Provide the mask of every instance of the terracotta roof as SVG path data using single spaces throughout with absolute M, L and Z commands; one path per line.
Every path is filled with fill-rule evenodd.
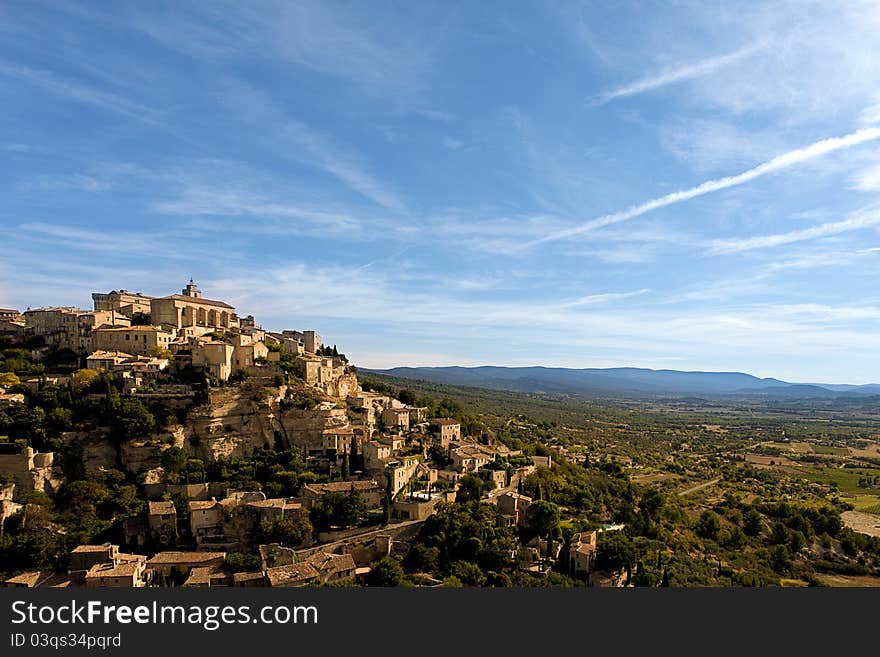
M 120 351 L 98 350 L 87 356 L 87 360 L 96 359 L 102 359 L 117 358 L 128 359 L 133 358 L 133 355 Z
M 169 332 L 160 326 L 146 325 L 136 325 L 138 326 L 120 327 L 111 327 L 95 329 L 95 332 Z
M 177 294 L 162 297 L 158 297 L 157 300 L 167 300 L 184 301 L 189 303 L 216 306 L 234 310 L 234 307 L 224 302 L 198 297 L 193 297 Z
M 247 503 L 249 506 L 263 508 L 280 508 L 284 509 L 301 508 L 302 504 L 300 502 L 293 499 L 283 498 L 271 498 L 273 499 L 251 501 Z
M 321 494 L 332 492 L 347 492 L 351 491 L 353 487 L 356 491 L 361 490 L 371 490 L 375 488 L 379 488 L 378 482 L 374 480 L 366 481 L 357 481 L 335 482 L 313 484 L 308 484 L 303 487 L 316 493 Z
M 202 585 L 210 585 L 211 579 L 212 569 L 207 567 L 195 567 L 190 571 L 190 575 L 184 583 L 183 586 Z
M 32 572 L 26 572 L 5 580 L 5 584 L 14 584 L 18 585 L 23 584 L 29 587 L 34 587 L 41 578 L 41 573 L 37 570 Z
M 434 418 L 429 420 L 430 423 L 433 424 L 444 426 L 460 425 L 460 421 L 449 418 Z
M 82 553 L 87 553 L 106 552 L 113 546 L 107 545 L 79 545 L 71 551 L 75 554 Z
M 236 583 L 244 581 L 251 581 L 265 578 L 265 575 L 261 572 L 241 572 L 233 574 L 233 582 Z
M 356 569 L 356 565 L 351 554 L 342 554 L 342 555 L 323 552 L 317 552 L 308 558 L 304 563 L 312 564 L 316 568 L 324 575 L 332 575 L 340 572 L 353 571 Z
M 173 514 L 176 514 L 176 508 L 173 501 L 155 501 L 157 502 L 150 501 L 148 504 L 150 515 Z
M 218 559 L 225 559 L 227 553 L 223 552 L 201 552 L 165 551 L 157 554 L 148 561 L 148 565 L 169 564 L 191 564 L 202 563 Z
M 293 564 L 266 569 L 266 575 L 271 586 L 291 586 L 299 584 L 303 585 L 310 580 L 320 576 L 319 572 L 312 563 L 305 562 Z
M 86 579 L 94 578 L 115 577 L 129 577 L 136 574 L 143 562 L 139 560 L 137 561 L 127 561 L 117 564 L 107 563 L 97 564 L 91 567 L 85 575 Z
M 188 501 L 188 511 L 201 510 L 205 510 L 213 508 L 220 503 L 215 500 L 209 501 Z

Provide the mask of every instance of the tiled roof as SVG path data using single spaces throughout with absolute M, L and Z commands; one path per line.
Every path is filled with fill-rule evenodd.
M 154 502 L 152 501 L 148 503 L 150 515 L 176 514 L 176 508 L 173 501 L 158 501 Z
M 229 309 L 234 311 L 234 307 L 224 302 L 198 297 L 192 297 L 184 295 L 176 294 L 163 297 L 159 297 L 158 300 L 167 300 L 184 301 L 189 303 L 205 305 L 216 306 Z
M 312 579 L 319 577 L 320 573 L 311 563 L 305 562 L 287 565 L 270 568 L 265 572 L 271 586 L 288 586 L 305 583 Z
M 164 551 L 157 554 L 148 561 L 148 565 L 171 564 L 192 564 L 203 563 L 218 559 L 225 559 L 227 553 L 221 552 Z

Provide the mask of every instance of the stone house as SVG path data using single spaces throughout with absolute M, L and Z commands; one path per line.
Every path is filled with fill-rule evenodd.
M 410 414 L 409 409 L 405 407 L 402 408 L 388 407 L 382 411 L 382 421 L 385 426 L 390 429 L 403 430 L 408 430 L 410 426 Z
M 215 570 L 222 568 L 226 557 L 226 552 L 215 552 L 167 551 L 158 553 L 146 562 L 147 568 L 152 570 L 157 574 L 167 577 L 178 576 L 188 576 L 193 568 L 208 568 Z
M 0 308 L 0 321 L 18 321 L 22 319 L 21 313 L 16 309 Z
M 145 571 L 146 557 L 142 555 L 123 555 L 134 558 L 128 559 L 119 559 L 113 562 L 96 564 L 89 569 L 85 575 L 85 586 L 90 587 L 122 587 L 129 588 L 145 586 Z
M 320 573 L 314 565 L 308 562 L 301 562 L 292 564 L 267 568 L 265 576 L 270 587 L 300 587 L 305 586 L 314 580 L 319 579 Z
M 369 441 L 363 445 L 364 464 L 365 469 L 369 471 L 382 470 L 384 462 L 392 456 L 392 446 L 387 444 L 381 443 L 377 441 Z
M 537 467 L 545 467 L 550 468 L 552 465 L 552 456 L 531 456 L 532 463 Z
M 495 470 L 487 468 L 482 468 L 479 472 L 492 482 L 494 489 L 502 488 L 506 486 L 508 482 L 506 470 Z
M 235 349 L 233 345 L 219 340 L 208 340 L 196 338 L 190 341 L 193 367 L 202 368 L 210 375 L 222 381 L 226 381 L 234 371 L 234 353 Z
M 24 318 L 26 329 L 29 333 L 43 337 L 49 346 L 70 349 L 77 352 L 91 352 L 94 348 L 94 332 L 102 327 L 128 327 L 131 320 L 115 311 L 87 311 L 73 307 L 51 307 L 25 311 Z
M 256 365 L 258 360 L 266 360 L 269 353 L 265 343 L 249 335 L 243 334 L 239 334 L 232 337 L 233 353 L 233 365 L 235 369 L 245 369 Z
M 302 343 L 306 352 L 313 354 L 317 354 L 322 349 L 322 337 L 316 332 L 311 330 L 302 332 L 289 330 L 284 330 L 281 334 L 285 337 Z
M 480 445 L 472 444 L 456 448 L 452 450 L 451 455 L 453 462 L 453 469 L 459 472 L 466 473 L 472 473 L 495 461 L 495 454 L 492 450 Z
M 177 513 L 175 505 L 172 501 L 150 501 L 148 504 L 148 523 L 151 534 L 155 540 L 164 545 L 167 545 L 176 542 L 177 534 Z
M 597 531 L 589 531 L 587 532 L 581 532 L 573 535 L 569 545 L 568 556 L 569 570 L 570 574 L 578 576 L 588 574 L 592 571 L 595 561 L 597 553 Z
M 132 318 L 135 313 L 150 314 L 152 297 L 144 295 L 140 293 L 130 293 L 123 289 L 117 291 L 114 290 L 108 293 L 92 293 L 93 305 L 95 311 L 114 311 L 128 318 Z
M 358 493 L 368 509 L 381 507 L 384 496 L 384 491 L 376 480 L 358 480 L 354 481 L 333 482 L 318 484 L 307 484 L 302 487 L 301 493 L 306 507 L 311 508 L 316 500 L 328 492 L 348 493 L 353 489 Z
M 311 564 L 318 571 L 318 579 L 324 584 L 337 581 L 343 579 L 354 577 L 357 568 L 354 560 L 351 554 L 336 554 L 320 551 L 318 551 L 306 559 L 305 563 Z
M 434 418 L 429 421 L 431 431 L 437 435 L 440 446 L 444 449 L 448 448 L 451 441 L 457 441 L 461 440 L 461 424 L 456 420 L 449 418 Z
M 223 537 L 222 521 L 224 513 L 222 504 L 215 499 L 208 501 L 188 501 L 189 522 L 191 535 L 196 541 L 197 545 L 214 542 L 210 539 L 218 539 Z
M 257 518 L 259 523 L 266 523 L 281 519 L 296 514 L 304 513 L 303 503 L 299 499 L 293 498 L 274 498 L 247 502 L 247 506 L 253 509 L 257 512 Z
M 263 587 L 269 585 L 266 576 L 263 572 L 239 572 L 232 575 L 232 586 L 237 587 Z
M 516 527 L 523 526 L 527 523 L 526 512 L 527 508 L 532 503 L 532 498 L 515 492 L 506 492 L 494 498 L 497 506 L 498 511 L 508 526 L 512 526 Z
M 99 328 L 92 332 L 92 346 L 94 351 L 119 351 L 134 355 L 147 356 L 152 349 L 161 348 L 168 349 L 174 339 L 174 333 L 157 326 L 136 326 L 128 327 Z

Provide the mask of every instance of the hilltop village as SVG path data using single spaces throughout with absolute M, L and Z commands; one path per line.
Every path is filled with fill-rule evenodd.
M 0 378 L 0 458 L 0 530 L 26 535 L 27 527 L 42 526 L 29 549 L 12 547 L 15 563 L 6 563 L 8 587 L 107 586 L 287 586 L 380 583 L 397 562 L 392 557 L 416 559 L 411 545 L 427 520 L 459 498 L 488 503 L 495 511 L 480 533 L 497 525 L 508 528 L 492 548 L 524 572 L 543 573 L 563 556 L 572 576 L 588 575 L 596 558 L 597 531 L 576 533 L 565 547 L 541 529 L 543 503 L 523 493 L 524 479 L 552 466 L 552 457 L 513 450 L 485 431 L 470 432 L 446 405 L 362 387 L 355 368 L 314 330 L 264 330 L 251 314 L 241 318 L 232 304 L 205 298 L 192 280 L 178 294 L 156 297 L 120 290 L 92 294 L 94 308 L 57 307 L 0 311 L 4 366 Z M 425 585 L 443 584 L 426 573 Z M 62 509 L 59 516 L 47 517 L 48 508 Z

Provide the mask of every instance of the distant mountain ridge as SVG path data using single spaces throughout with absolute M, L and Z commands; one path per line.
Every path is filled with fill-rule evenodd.
M 402 367 L 387 369 L 360 369 L 365 372 L 372 372 L 401 378 L 427 381 L 436 383 L 532 393 L 586 395 L 631 394 L 654 395 L 683 394 L 767 396 L 772 397 L 834 397 L 846 395 L 880 394 L 880 384 L 854 385 L 839 384 L 791 383 L 773 378 L 760 378 L 742 372 L 714 372 L 663 370 L 624 367 L 620 368 L 592 368 L 578 369 L 539 367 L 506 367 L 494 366 L 464 367 L 452 366 L 448 367 Z

